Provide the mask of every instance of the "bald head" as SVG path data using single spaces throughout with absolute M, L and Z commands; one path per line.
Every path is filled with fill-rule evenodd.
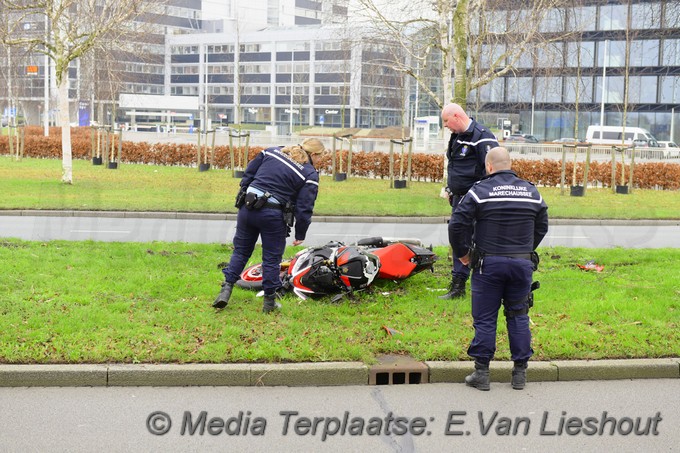
M 507 149 L 503 147 L 497 147 L 490 149 L 487 153 L 485 161 L 487 173 L 488 174 L 503 170 L 507 170 L 511 169 L 511 160 L 510 155 Z
M 461 133 L 466 131 L 469 125 L 470 121 L 469 117 L 460 105 L 454 103 L 450 103 L 443 108 L 441 116 L 443 126 L 449 129 L 453 133 Z

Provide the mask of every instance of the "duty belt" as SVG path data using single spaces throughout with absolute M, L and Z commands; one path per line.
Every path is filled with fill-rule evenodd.
M 511 258 L 519 258 L 524 259 L 531 260 L 531 254 L 529 253 L 520 253 L 514 254 L 510 253 L 502 254 L 491 254 L 487 253 L 486 252 L 485 257 L 494 256 L 506 257 Z
M 273 209 L 284 210 L 284 205 L 277 203 L 268 202 L 261 208 L 268 208 Z

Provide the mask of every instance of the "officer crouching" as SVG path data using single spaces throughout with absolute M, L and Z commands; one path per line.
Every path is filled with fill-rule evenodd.
M 521 389 L 525 387 L 527 363 L 532 354 L 528 312 L 532 298 L 532 275 L 538 262 L 535 250 L 548 231 L 547 205 L 534 185 L 520 178 L 512 171 L 509 152 L 504 147 L 496 147 L 488 151 L 485 161 L 487 175 L 474 185 L 462 199 L 453 218 L 452 232 L 454 255 L 472 269 L 472 312 L 475 334 L 467 353 L 475 359 L 475 372 L 465 378 L 466 384 L 481 390 L 490 390 L 489 365 L 495 354 L 498 311 L 503 305 L 513 363 L 512 388 Z
M 235 283 L 249 260 L 259 237 L 262 243 L 262 268 L 264 297 L 263 312 L 268 313 L 282 307 L 276 300 L 282 285 L 280 278 L 280 265 L 290 231 L 294 224 L 294 245 L 302 244 L 310 224 L 319 184 L 318 167 L 325 149 L 321 141 L 315 138 L 308 138 L 298 145 L 287 147 L 274 147 L 263 150 L 247 165 L 236 200 L 238 211 L 235 235 L 233 241 L 234 250 L 229 263 L 222 271 L 225 277 L 221 291 L 211 306 L 221 309 L 227 306 Z

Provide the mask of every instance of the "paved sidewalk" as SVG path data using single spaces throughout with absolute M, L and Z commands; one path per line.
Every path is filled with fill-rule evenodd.
M 370 385 L 372 374 L 382 371 L 395 375 L 402 373 L 409 374 L 409 366 L 395 365 L 393 372 L 380 365 L 372 367 L 359 362 L 325 362 L 319 363 L 275 364 L 105 364 L 61 365 L 0 365 L 0 387 L 105 386 L 315 386 Z M 554 381 L 608 380 L 634 379 L 680 378 L 680 358 L 658 359 L 598 360 L 590 361 L 581 360 L 569 361 L 530 362 L 528 377 L 529 382 Z M 416 383 L 461 383 L 466 375 L 473 371 L 473 362 L 414 362 L 411 371 L 420 372 L 424 370 L 423 379 Z M 512 362 L 491 362 L 491 379 L 495 382 L 509 382 Z M 400 381 L 406 384 L 413 383 L 407 379 Z

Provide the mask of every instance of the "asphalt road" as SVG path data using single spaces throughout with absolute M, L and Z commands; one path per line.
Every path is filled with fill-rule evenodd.
M 507 383 L 492 383 L 491 392 L 481 392 L 461 384 L 443 384 L 293 388 L 281 387 L 190 387 L 0 388 L 0 448 L 5 452 L 47 451 L 51 452 L 254 451 L 298 452 L 309 451 L 347 452 L 514 451 L 603 452 L 648 452 L 677 451 L 680 444 L 680 379 L 634 380 L 529 383 L 524 391 L 513 391 Z
M 59 216 L 1 215 L 0 220 L 0 237 L 12 237 L 28 240 L 81 240 L 139 242 L 156 241 L 210 243 L 220 243 L 231 242 L 235 231 L 235 222 L 207 215 L 205 219 L 189 218 L 149 218 L 92 216 L 88 217 Z M 541 246 L 560 246 L 594 248 L 622 247 L 627 248 L 647 248 L 680 247 L 679 222 L 625 222 L 602 222 L 554 221 Z M 362 222 L 340 220 L 336 221 L 313 221 L 304 244 L 308 246 L 322 245 L 329 241 L 334 240 L 350 244 L 362 238 L 376 236 L 419 239 L 426 245 L 448 245 L 448 231 L 445 219 L 441 218 L 437 223 L 419 223 L 421 219 L 400 219 L 390 223 Z

